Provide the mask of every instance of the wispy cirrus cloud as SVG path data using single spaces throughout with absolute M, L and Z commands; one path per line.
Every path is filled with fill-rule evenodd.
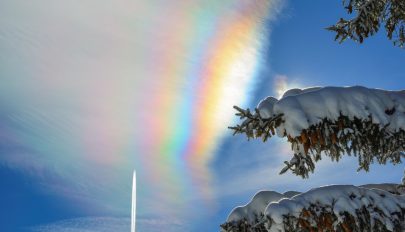
M 107 232 L 125 232 L 130 231 L 130 227 L 131 223 L 130 218 L 124 217 L 85 217 L 83 218 L 77 218 L 59 221 L 50 224 L 42 225 L 31 228 L 30 227 L 30 231 L 35 232 Z M 187 231 L 189 230 L 189 226 L 184 222 L 176 219 L 172 219 L 164 218 L 166 219 L 156 218 L 141 218 L 136 220 L 136 230 L 140 232 L 157 232 L 166 231 L 170 232 Z
M 22 0 L 8 0 L 1 3 L 0 40 L 0 72 L 3 81 L 0 87 L 0 135 L 8 140 L 0 145 L 3 154 L 0 158 L 0 163 L 24 172 L 38 183 L 38 187 L 55 194 L 80 197 L 104 207 L 114 208 L 121 214 L 128 212 L 129 187 L 131 171 L 136 167 L 142 187 L 139 192 L 140 211 L 145 214 L 156 213 L 154 208 L 167 204 L 159 209 L 160 214 L 177 214 L 191 204 L 190 196 L 210 196 L 211 186 L 205 160 L 212 156 L 229 117 L 228 111 L 224 106 L 231 106 L 236 94 L 242 100 L 247 86 L 255 82 L 253 75 L 262 43 L 266 43 L 268 29 L 263 21 L 274 19 L 281 9 L 283 0 L 231 1 L 200 0 L 190 2 L 174 1 L 167 5 L 155 0 L 147 1 L 121 0 L 113 3 L 109 1 L 65 1 L 39 0 L 34 3 L 27 3 Z M 183 159 L 186 155 L 196 160 L 188 164 Z

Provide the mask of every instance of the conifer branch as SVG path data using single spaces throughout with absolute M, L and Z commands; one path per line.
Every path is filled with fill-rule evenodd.
M 368 171 L 370 164 L 376 162 L 380 164 L 385 164 L 388 162 L 395 164 L 401 163 L 401 159 L 405 157 L 405 131 L 401 129 L 395 131 L 391 131 L 388 125 L 383 126 L 372 121 L 371 114 L 368 119 L 350 118 L 342 114 L 335 122 L 325 118 L 319 123 L 303 130 L 299 136 L 293 137 L 286 134 L 281 136 L 287 137 L 294 153 L 291 161 L 285 161 L 285 167 L 280 171 L 280 175 L 290 170 L 296 175 L 306 178 L 315 170 L 315 163 L 321 159 L 323 154 L 330 157 L 332 161 L 339 161 L 344 154 L 351 155 L 358 157 L 359 170 L 363 170 Z M 244 110 L 236 106 L 237 115 L 243 120 L 241 124 L 228 128 L 233 130 L 234 134 L 246 134 L 248 139 L 255 138 L 262 138 L 263 142 L 275 135 L 275 131 L 283 122 L 283 115 L 280 114 L 270 118 L 262 118 L 256 108 L 255 113 L 251 113 L 249 109 Z M 392 114 L 396 110 L 391 108 L 386 114 Z
M 254 115 L 251 113 L 249 108 L 245 110 L 237 106 L 232 107 L 238 111 L 235 115 L 240 117 L 241 120 L 245 119 L 241 125 L 231 126 L 227 128 L 234 130 L 233 135 L 240 134 L 246 134 L 248 139 L 255 138 L 262 138 L 263 142 L 267 141 L 267 139 L 272 137 L 275 133 L 275 128 L 281 124 L 283 114 L 278 115 L 271 118 L 262 118 L 257 108 L 256 107 Z
M 395 46 L 404 47 L 405 43 L 405 1 L 401 0 L 344 0 L 343 3 L 348 14 L 356 13 L 355 17 L 351 19 L 345 19 L 341 18 L 336 24 L 326 28 L 327 30 L 334 31 L 336 34 L 335 40 L 337 40 L 341 43 L 348 38 L 360 43 L 363 43 L 364 39 L 377 33 L 383 23 L 386 30 L 388 39 L 393 40 Z

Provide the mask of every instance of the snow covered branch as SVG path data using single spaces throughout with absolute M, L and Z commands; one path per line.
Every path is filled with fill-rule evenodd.
M 263 191 L 256 194 L 250 202 L 244 206 L 236 207 L 230 214 L 226 222 L 221 227 L 223 232 L 242 232 L 253 231 L 257 232 L 312 231 L 399 231 L 405 231 L 405 195 L 393 194 L 384 190 L 386 187 L 396 189 L 389 184 L 383 184 L 366 187 L 359 187 L 348 185 L 341 185 L 327 186 L 316 188 L 301 194 L 298 193 L 291 197 L 271 191 Z
M 276 134 L 281 137 L 287 137 L 295 154 L 289 162 L 285 162 L 286 166 L 281 173 L 291 170 L 294 174 L 304 177 L 308 177 L 309 172 L 313 172 L 315 168 L 315 162 L 319 161 L 324 153 L 334 161 L 339 161 L 344 154 L 358 156 L 359 168 L 368 171 L 369 165 L 376 161 L 382 165 L 388 161 L 394 164 L 400 163 L 405 154 L 405 91 L 389 91 L 356 86 L 354 87 L 333 87 L 301 89 L 294 89 L 287 91 L 279 101 L 271 96 L 261 101 L 253 114 L 249 109 L 245 110 L 238 107 L 233 107 L 238 111 L 237 115 L 243 120 L 241 124 L 229 128 L 234 130 L 234 134 L 246 134 L 248 138 L 261 138 L 265 141 Z
M 347 20 L 342 18 L 334 25 L 326 29 L 336 32 L 335 40 L 342 42 L 348 38 L 358 42 L 362 43 L 364 39 L 377 33 L 380 28 L 380 24 L 385 24 L 385 28 L 387 32 L 387 36 L 390 40 L 394 39 L 394 44 L 402 48 L 405 44 L 405 1 L 401 0 L 343 0 L 345 8 L 349 14 L 356 12 L 356 16 L 352 19 Z

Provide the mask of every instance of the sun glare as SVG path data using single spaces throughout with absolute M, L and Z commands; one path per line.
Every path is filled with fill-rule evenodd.
M 278 99 L 280 99 L 287 90 L 295 88 L 303 88 L 303 85 L 297 82 L 296 80 L 288 78 L 286 75 L 276 75 L 274 79 L 273 91 L 277 96 Z

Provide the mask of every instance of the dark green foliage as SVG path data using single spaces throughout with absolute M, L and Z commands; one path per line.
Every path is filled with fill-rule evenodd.
M 289 138 L 292 148 L 295 153 L 293 160 L 287 163 L 287 167 L 283 171 L 290 169 L 295 174 L 304 177 L 308 177 L 308 173 L 314 171 L 315 166 L 314 162 L 321 160 L 321 153 L 323 153 L 334 161 L 339 161 L 344 154 L 358 156 L 359 170 L 363 170 L 368 171 L 370 164 L 376 162 L 380 164 L 386 164 L 388 162 L 395 164 L 401 163 L 401 158 L 405 158 L 405 131 L 401 130 L 394 132 L 389 131 L 386 126 L 382 127 L 378 124 L 372 123 L 372 119 L 367 120 L 363 120 L 355 118 L 351 120 L 346 116 L 341 115 L 337 121 L 331 121 L 325 118 L 321 123 L 312 126 L 302 132 L 301 136 L 294 138 Z M 301 145 L 303 149 L 298 149 Z
M 335 40 L 339 40 L 340 43 L 344 41 L 348 38 L 360 43 L 363 43 L 364 39 L 377 33 L 381 26 L 385 27 L 388 39 L 393 40 L 395 46 L 404 47 L 405 43 L 405 0 L 344 0 L 343 5 L 349 14 L 355 14 L 355 17 L 351 19 L 345 19 L 341 18 L 336 24 L 327 28 L 328 30 L 336 32 Z

